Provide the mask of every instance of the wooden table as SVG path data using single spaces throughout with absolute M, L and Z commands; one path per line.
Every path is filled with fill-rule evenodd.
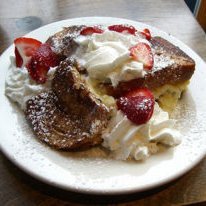
M 150 0 L 130 0 L 126 1 L 122 0 L 78 0 L 74 1 L 58 0 L 23 0 L 19 1 L 13 0 L 1 0 L 0 5 L 0 54 L 12 43 L 14 38 L 23 35 L 32 30 L 43 25 L 59 20 L 77 17 L 88 16 L 108 16 L 126 18 L 150 24 L 175 36 L 191 47 L 195 51 L 206 61 L 206 36 L 185 4 L 183 0 L 158 0 L 154 1 Z M 192 203 L 202 201 L 206 201 L 206 158 L 201 161 L 202 162 L 185 175 L 177 180 L 165 186 L 153 190 L 138 194 L 116 196 L 114 197 L 89 196 L 65 191 L 48 186 L 32 178 L 17 168 L 2 154 L 0 154 L 0 204 L 8 206 L 19 205 L 33 206 L 34 205 L 44 206 L 53 205 L 80 205 L 84 203 L 91 204 L 100 204 L 141 205 L 153 206 L 170 205 L 181 205 L 187 203 Z

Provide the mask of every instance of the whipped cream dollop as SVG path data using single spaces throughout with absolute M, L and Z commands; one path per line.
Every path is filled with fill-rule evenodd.
M 120 81 L 128 81 L 135 78 L 142 77 L 146 74 L 143 68 L 143 64 L 140 62 L 132 60 L 130 56 L 129 48 L 130 48 L 140 42 L 144 42 L 150 45 L 150 43 L 140 35 L 135 36 L 130 34 L 120 33 L 112 31 L 107 30 L 100 34 L 95 33 L 91 35 L 85 36 L 81 36 L 77 37 L 75 41 L 80 45 L 76 52 L 75 56 L 79 61 L 87 70 L 90 77 L 101 81 L 106 82 L 110 81 L 113 86 L 117 86 Z
M 168 113 L 163 111 L 158 105 L 158 103 L 155 103 L 154 112 L 151 119 L 146 123 L 138 126 L 133 123 L 119 110 L 118 110 L 116 115 L 112 118 L 107 129 L 104 131 L 103 136 L 104 141 L 103 146 L 111 150 L 116 159 L 122 160 L 131 159 L 140 160 L 144 160 L 152 154 L 159 152 L 159 145 L 162 144 L 168 146 L 174 146 L 180 144 L 181 140 L 181 136 L 179 132 L 174 129 L 175 120 L 169 118 Z
M 9 68 L 5 84 L 5 94 L 14 102 L 18 103 L 22 110 L 24 110 L 26 105 L 27 100 L 43 91 L 48 91 L 51 87 L 51 83 L 54 74 L 55 68 L 51 68 L 48 72 L 48 78 L 45 84 L 38 84 L 30 78 L 28 71 L 25 67 L 19 68 L 16 67 L 15 62 L 15 58 L 11 56 L 11 64 Z

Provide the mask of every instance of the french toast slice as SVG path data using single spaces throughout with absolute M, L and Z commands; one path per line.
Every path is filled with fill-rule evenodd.
M 146 75 L 142 78 L 134 79 L 127 82 L 120 82 L 117 87 L 114 88 L 110 85 L 106 85 L 110 94 L 117 97 L 125 93 L 134 88 L 139 87 L 146 87 L 152 90 L 161 87 L 165 85 L 174 85 L 186 82 L 191 78 L 195 70 L 195 64 L 194 60 L 190 57 L 178 47 L 174 45 L 166 40 L 160 37 L 154 37 L 150 40 L 154 57 L 154 65 L 151 71 L 148 71 Z
M 166 40 L 161 37 L 156 36 L 152 37 L 150 41 L 154 58 L 154 65 L 151 71 L 148 71 L 146 75 L 142 78 L 135 79 L 125 82 L 120 82 L 115 88 L 109 84 L 105 84 L 108 94 L 113 96 L 118 97 L 132 89 L 138 87 L 146 87 L 152 90 L 167 84 L 175 85 L 189 80 L 193 74 L 195 69 L 195 64 L 194 60 L 190 57 L 178 47 Z M 73 39 L 79 35 L 83 25 L 78 26 L 65 27 L 62 31 L 50 37 L 47 41 L 51 46 L 55 52 L 63 58 L 65 58 L 73 54 L 78 46 Z
M 78 44 L 73 39 L 79 35 L 81 30 L 84 25 L 75 26 L 74 24 L 74 26 L 66 27 L 65 26 L 63 30 L 56 33 L 52 36 L 47 39 L 46 43 L 47 43 L 51 46 L 53 50 L 59 57 L 62 60 L 68 57 L 71 53 L 75 52 L 75 51 L 78 46 Z
M 40 140 L 57 149 L 73 151 L 77 149 L 80 150 L 102 143 L 101 132 L 107 126 L 110 116 L 108 108 L 93 94 L 89 91 L 75 66 L 74 61 L 67 59 L 62 62 L 56 70 L 54 79 L 52 83 L 52 91 L 42 93 L 28 100 L 25 113 L 27 119 L 36 135 Z

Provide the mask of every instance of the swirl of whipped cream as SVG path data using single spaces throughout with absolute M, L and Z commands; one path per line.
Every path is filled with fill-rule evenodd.
M 147 123 L 138 126 L 134 124 L 129 120 L 127 118 L 121 111 L 117 111 L 117 113 L 110 122 L 108 128 L 104 131 L 103 136 L 104 141 L 102 145 L 112 151 L 115 158 L 121 160 L 125 160 L 129 158 L 137 160 L 144 160 L 152 154 L 158 152 L 159 148 L 159 143 L 169 146 L 174 146 L 181 143 L 180 133 L 174 129 L 175 120 L 169 118 L 168 113 L 163 111 L 158 105 L 159 104 L 155 103 L 154 113 L 151 119 Z
M 15 65 L 15 58 L 11 56 L 11 64 L 9 68 L 8 73 L 6 80 L 5 87 L 5 95 L 7 95 L 13 102 L 17 102 L 21 108 L 22 109 L 24 110 L 26 105 L 26 101 L 32 97 L 40 93 L 40 92 L 49 90 L 50 87 L 51 89 L 51 83 L 54 74 L 55 68 L 50 68 L 50 69 L 47 75 L 48 75 L 48 79 L 45 84 L 38 84 L 30 78 L 28 71 L 25 67 L 21 68 L 17 68 Z
M 135 45 L 139 42 L 144 42 L 150 45 L 150 43 L 139 35 L 136 36 L 128 34 L 111 31 L 106 30 L 103 34 L 94 34 L 87 36 L 80 36 L 76 38 L 76 42 L 81 46 L 77 50 L 75 56 L 88 71 L 89 77 L 103 81 L 111 81 L 112 85 L 115 86 L 121 81 L 128 81 L 135 78 L 142 77 L 146 74 L 143 68 L 143 64 L 141 62 L 133 61 L 130 56 L 129 48 Z

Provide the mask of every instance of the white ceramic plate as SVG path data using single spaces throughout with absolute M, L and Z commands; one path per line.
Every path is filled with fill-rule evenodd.
M 70 190 L 93 194 L 115 194 L 135 192 L 153 188 L 168 182 L 178 177 L 186 172 L 199 162 L 204 156 L 206 152 L 206 99 L 204 95 L 205 91 L 206 67 L 205 63 L 189 48 L 184 44 L 175 38 L 153 27 L 137 22 L 123 19 L 98 17 L 70 19 L 50 24 L 40 28 L 26 35 L 44 41 L 51 35 L 60 30 L 65 26 L 83 24 L 120 24 L 125 23 L 133 25 L 141 30 L 146 27 L 152 31 L 152 35 L 158 35 L 163 37 L 178 46 L 196 61 L 196 70 L 188 90 L 184 95 L 177 108 L 174 115 L 178 122 L 178 126 L 183 135 L 183 140 L 181 144 L 173 149 L 169 149 L 162 153 L 153 156 L 144 162 L 130 162 L 118 161 L 106 158 L 100 149 L 92 149 L 88 152 L 83 152 L 74 154 L 70 153 L 56 151 L 51 149 L 37 140 L 32 133 L 29 127 L 25 121 L 23 113 L 13 104 L 4 95 L 6 73 L 10 63 L 9 57 L 13 54 L 14 49 L 13 45 L 6 50 L 0 58 L 0 67 L 1 71 L 0 80 L 0 145 L 3 152 L 12 162 L 31 175 L 51 185 Z

